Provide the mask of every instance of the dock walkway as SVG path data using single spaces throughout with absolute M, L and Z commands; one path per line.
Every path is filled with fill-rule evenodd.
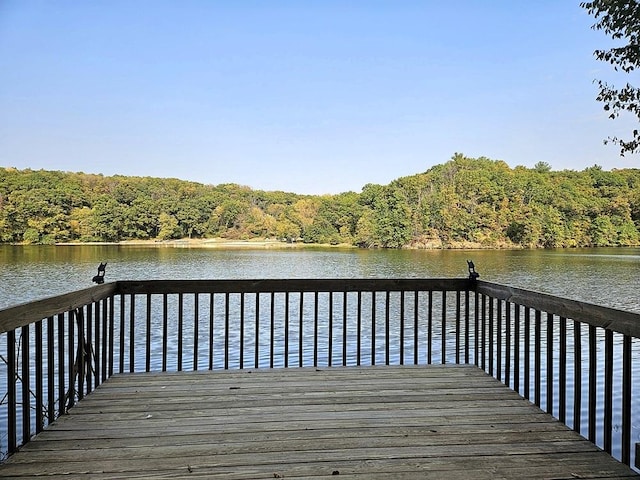
M 340 478 L 385 479 L 438 478 L 454 479 L 549 478 L 635 478 L 634 472 L 475 366 L 400 366 L 304 368 L 166 373 L 123 374 L 112 377 L 0 466 L 0 478 L 97 479 L 189 478 L 196 479 Z

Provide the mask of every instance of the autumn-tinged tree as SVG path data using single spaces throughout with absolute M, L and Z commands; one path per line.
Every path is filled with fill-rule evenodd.
M 623 45 L 606 50 L 597 50 L 593 53 L 597 59 L 611 64 L 616 71 L 621 71 L 628 74 L 640 67 L 640 4 L 635 0 L 595 0 L 579 4 L 597 20 L 592 28 L 602 31 L 614 40 L 620 40 Z M 623 87 L 619 88 L 598 79 L 599 93 L 596 99 L 604 104 L 604 110 L 608 112 L 610 118 L 615 119 L 624 111 L 631 113 L 640 123 L 640 89 L 628 83 Z M 630 138 L 626 140 L 615 137 L 610 137 L 604 143 L 610 142 L 619 145 L 621 155 L 640 151 L 640 130 L 635 127 Z
M 247 187 L 231 184 L 214 186 L 161 178 L 88 175 L 63 172 L 20 170 L 0 167 L 0 243 L 50 243 L 73 240 L 86 241 L 117 241 L 127 239 L 151 239 L 166 240 L 184 237 L 264 238 L 311 243 L 346 243 L 365 248 L 401 248 L 409 246 L 439 246 L 443 248 L 508 246 L 528 248 L 553 247 L 627 246 L 640 244 L 640 169 L 629 169 L 608 171 L 597 165 L 581 171 L 554 171 L 542 161 L 533 168 L 509 167 L 505 162 L 456 154 L 451 160 L 419 174 L 396 179 L 387 185 L 366 184 L 361 193 L 348 192 L 337 195 L 312 196 L 281 192 L 254 191 Z
M 179 227 L 178 220 L 172 215 L 163 212 L 159 214 L 158 223 L 159 221 L 159 231 L 157 237 L 160 240 L 168 240 L 181 237 L 181 230 Z

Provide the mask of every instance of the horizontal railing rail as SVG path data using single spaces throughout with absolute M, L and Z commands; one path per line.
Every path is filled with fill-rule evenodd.
M 153 294 L 220 293 L 256 293 L 285 292 L 341 292 L 374 291 L 459 291 L 472 289 L 474 284 L 468 279 L 455 279 L 451 278 L 439 279 L 425 278 L 399 279 L 375 278 L 362 278 L 358 279 L 303 279 L 207 280 L 167 280 L 135 281 L 118 281 L 118 293 L 131 294 Z
M 629 465 L 633 459 L 633 438 L 639 437 L 633 426 L 640 423 L 640 393 L 631 382 L 640 368 L 636 353 L 640 336 L 640 315 L 549 295 L 472 279 L 369 279 L 174 280 L 122 281 L 0 310 L 0 385 L 5 385 L 0 406 L 1 449 L 7 456 L 115 373 L 156 371 L 241 368 L 451 363 L 475 364 Z
M 565 298 L 509 286 L 483 281 L 477 281 L 477 292 L 513 304 L 519 304 L 567 318 L 572 318 L 593 326 L 603 328 L 634 337 L 640 338 L 640 315 L 635 313 Z
M 0 334 L 31 324 L 35 323 L 45 318 L 68 312 L 78 308 L 82 308 L 88 305 L 110 297 L 117 291 L 118 284 L 114 282 L 106 284 L 100 285 L 78 291 L 26 303 L 0 310 Z

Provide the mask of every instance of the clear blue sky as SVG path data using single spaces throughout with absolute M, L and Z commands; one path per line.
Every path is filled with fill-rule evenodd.
M 253 0 L 115 0 L 71 1 L 0 0 L 0 166 L 145 176 L 173 177 L 210 184 L 233 182 L 259 189 L 317 194 L 359 191 L 367 183 L 385 184 L 398 177 L 422 172 L 451 158 L 455 152 L 504 160 L 511 166 L 548 162 L 555 169 L 583 169 L 596 163 L 607 169 L 638 166 L 637 156 L 620 157 L 616 146 L 604 146 L 602 140 L 610 135 L 626 135 L 633 128 L 632 118 L 609 120 L 596 100 L 595 78 L 609 78 L 610 67 L 595 60 L 592 50 L 610 45 L 606 35 L 589 29 L 594 20 L 579 6 L 579 0 L 421 0 Z

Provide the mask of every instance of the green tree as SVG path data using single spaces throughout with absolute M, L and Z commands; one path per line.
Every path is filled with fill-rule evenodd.
M 376 227 L 376 235 L 379 240 L 382 247 L 389 248 L 400 248 L 408 244 L 411 237 L 411 211 L 409 206 L 400 189 L 387 187 L 383 190 L 383 194 L 377 198 L 374 207 L 374 216 Z
M 94 236 L 98 239 L 104 241 L 117 241 L 121 239 L 123 235 L 123 213 L 120 204 L 112 197 L 105 195 L 96 200 L 92 213 L 93 221 L 92 220 Z
M 275 227 L 277 239 L 278 238 L 285 241 L 295 241 L 299 238 L 301 234 L 301 230 L 299 226 L 283 215 L 279 220 L 278 218 Z
M 597 50 L 593 53 L 597 59 L 611 64 L 616 71 L 620 70 L 627 74 L 633 71 L 640 66 L 640 4 L 635 0 L 595 0 L 579 4 L 591 15 L 596 19 L 593 29 L 602 31 L 614 40 L 621 40 L 624 44 L 607 50 Z M 628 83 L 623 87 L 618 88 L 598 79 L 599 92 L 596 100 L 603 102 L 605 111 L 609 113 L 610 118 L 615 119 L 624 111 L 631 113 L 640 122 L 640 89 Z M 635 127 L 629 140 L 625 140 L 615 137 L 608 137 L 605 143 L 610 142 L 619 146 L 621 155 L 640 151 L 640 131 Z
M 75 240 L 86 241 L 98 240 L 93 235 L 91 220 L 92 213 L 90 208 L 84 206 L 84 207 L 72 209 L 69 216 L 69 227 L 71 234 L 71 238 Z
M 373 216 L 373 211 L 369 209 L 365 209 L 357 222 L 356 232 L 354 240 L 354 244 L 362 248 L 370 248 L 379 246 L 379 242 L 376 233 L 376 227 Z
M 158 204 L 146 196 L 134 198 L 129 206 L 121 206 L 122 212 L 122 234 L 125 238 L 136 239 L 144 239 L 155 238 L 158 232 Z
M 618 237 L 617 230 L 615 226 L 609 217 L 603 217 L 605 216 L 596 218 L 593 222 L 589 233 L 590 233 L 592 241 L 592 246 L 608 246 L 615 245 Z
M 534 166 L 534 170 L 539 173 L 546 173 L 551 171 L 551 166 L 548 162 L 538 161 Z
M 180 227 L 177 219 L 172 215 L 165 212 L 161 212 L 159 216 L 159 230 L 157 238 L 161 240 L 168 240 L 178 238 L 181 236 L 182 231 Z

